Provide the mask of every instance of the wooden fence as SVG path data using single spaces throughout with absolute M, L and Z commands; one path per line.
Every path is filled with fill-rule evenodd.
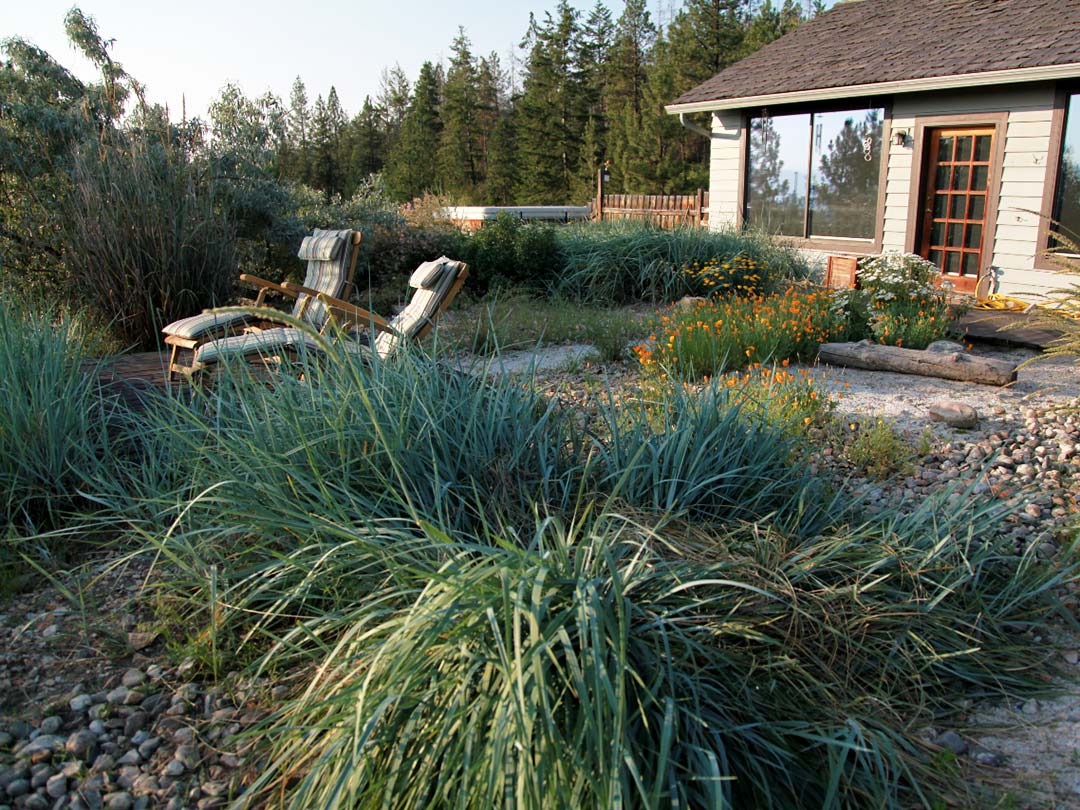
M 699 188 L 695 194 L 685 195 L 605 194 L 599 194 L 593 204 L 594 219 L 604 221 L 627 219 L 646 221 L 663 228 L 674 228 L 682 226 L 706 226 L 708 222 L 708 192 Z

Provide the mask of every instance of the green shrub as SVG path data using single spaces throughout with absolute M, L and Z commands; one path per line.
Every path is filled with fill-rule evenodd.
M 480 295 L 488 290 L 509 287 L 528 287 L 534 290 L 542 290 L 551 282 L 561 263 L 555 229 L 544 223 L 528 223 L 503 211 L 495 220 L 476 231 L 464 245 L 465 259 L 470 265 L 470 287 Z
M 913 254 L 887 253 L 860 261 L 859 277 L 861 288 L 868 301 L 869 312 L 867 330 L 870 336 L 879 343 L 915 349 L 923 349 L 934 341 L 948 337 L 952 321 L 945 288 L 937 286 L 941 276 L 939 269 L 927 260 Z
M 74 190 L 65 205 L 66 261 L 72 292 L 109 323 L 124 342 L 149 347 L 158 345 L 160 326 L 228 299 L 237 276 L 235 231 L 219 203 L 223 188 L 181 151 L 145 136 L 113 137 L 100 144 L 88 144 L 80 150 L 74 161 Z
M 639 223 L 616 222 L 599 224 L 591 223 L 560 228 L 555 232 L 562 260 L 562 270 L 553 281 L 553 293 L 568 300 L 608 305 L 642 301 L 669 302 L 686 295 L 701 294 L 707 290 L 695 274 L 703 266 L 730 262 L 738 257 L 760 264 L 762 271 L 757 288 L 763 292 L 773 291 L 782 279 L 805 278 L 810 269 L 796 252 L 778 244 L 763 234 L 745 231 L 715 231 L 690 227 L 666 230 Z
M 864 474 L 879 478 L 884 478 L 904 471 L 910 466 L 914 453 L 910 443 L 892 424 L 880 418 L 876 418 L 864 426 L 852 421 L 848 422 L 849 431 L 853 428 L 854 438 L 847 443 L 844 450 L 844 458 Z

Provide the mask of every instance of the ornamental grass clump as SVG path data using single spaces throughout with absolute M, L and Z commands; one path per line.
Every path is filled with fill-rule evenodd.
M 366 363 L 328 344 L 326 353 L 285 366 L 271 384 L 226 366 L 210 390 L 159 404 L 143 430 L 170 467 L 171 484 L 147 488 L 146 519 L 128 521 L 171 568 L 177 595 L 189 605 L 176 628 L 210 644 L 214 672 L 253 661 L 249 673 L 288 688 L 258 730 L 260 767 L 239 806 L 443 808 L 773 807 L 783 808 L 932 806 L 968 797 L 914 733 L 968 697 L 1000 693 L 1027 696 L 1045 687 L 1042 663 L 1015 627 L 1041 627 L 1059 589 L 1077 576 L 1074 563 L 1050 567 L 994 541 L 1006 505 L 944 490 L 904 513 L 888 508 L 867 518 L 843 493 L 830 493 L 804 463 L 806 450 L 717 379 L 697 391 L 678 385 L 661 401 L 594 402 L 587 415 L 535 393 L 535 381 L 478 376 L 407 353 L 390 362 Z
M 290 671 L 293 689 L 257 732 L 270 749 L 246 803 L 305 808 L 344 806 L 441 807 L 759 807 L 784 808 L 929 806 L 958 799 L 967 788 L 940 768 L 912 732 L 962 696 L 1037 689 L 1037 662 L 1027 644 L 1006 626 L 1042 620 L 1047 594 L 1073 573 L 1041 566 L 1032 558 L 1004 559 L 983 538 L 998 515 L 967 513 L 955 520 L 937 499 L 912 515 L 838 526 L 803 539 L 757 524 L 684 524 L 599 509 L 558 518 L 538 516 L 531 530 L 508 535 L 483 529 L 465 543 L 433 526 L 406 530 L 339 527 L 331 540 L 313 515 L 310 527 L 320 536 L 239 575 L 221 597 L 225 611 L 261 628 L 268 647 L 257 666 L 262 675 Z
M 93 480 L 112 475 L 114 449 L 109 440 L 109 424 L 122 418 L 125 413 L 115 398 L 103 395 L 97 386 L 95 357 L 107 344 L 102 330 L 94 328 L 85 314 L 62 311 L 57 307 L 9 293 L 0 295 L 0 447 L 0 535 L 27 536 L 57 528 L 86 503 L 82 493 Z
M 564 299 L 599 305 L 611 305 L 640 302 L 666 303 L 688 295 L 702 295 L 703 285 L 690 273 L 710 263 L 722 264 L 740 258 L 760 265 L 755 287 L 762 292 L 773 291 L 783 280 L 805 278 L 809 275 L 809 266 L 796 252 L 759 233 L 740 230 L 713 230 L 691 227 L 668 229 L 628 221 L 566 226 L 555 230 L 561 261 L 561 268 L 551 287 L 552 293 Z
M 698 379 L 759 363 L 778 363 L 783 360 L 814 356 L 819 344 L 832 338 L 842 327 L 842 322 L 830 306 L 829 294 L 823 291 L 807 292 L 792 288 L 783 293 L 747 298 L 733 298 L 699 303 L 687 309 L 673 311 L 660 317 L 654 343 L 640 346 L 635 349 L 639 362 L 646 370 L 661 373 L 677 379 Z

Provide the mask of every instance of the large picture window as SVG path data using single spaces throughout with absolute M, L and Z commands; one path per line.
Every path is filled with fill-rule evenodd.
M 1054 218 L 1065 235 L 1073 241 L 1080 241 L 1080 94 L 1073 94 L 1068 99 L 1065 128 L 1057 180 L 1054 207 Z
M 751 117 L 746 217 L 748 224 L 770 233 L 798 237 L 873 239 L 875 234 L 882 149 L 883 109 Z

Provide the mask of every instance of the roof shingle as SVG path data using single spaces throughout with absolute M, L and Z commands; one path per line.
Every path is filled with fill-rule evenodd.
M 805 23 L 791 33 L 729 67 L 672 102 L 676 105 L 858 85 L 1025 68 L 1080 63 L 1080 2 L 1076 0 L 849 0 Z

